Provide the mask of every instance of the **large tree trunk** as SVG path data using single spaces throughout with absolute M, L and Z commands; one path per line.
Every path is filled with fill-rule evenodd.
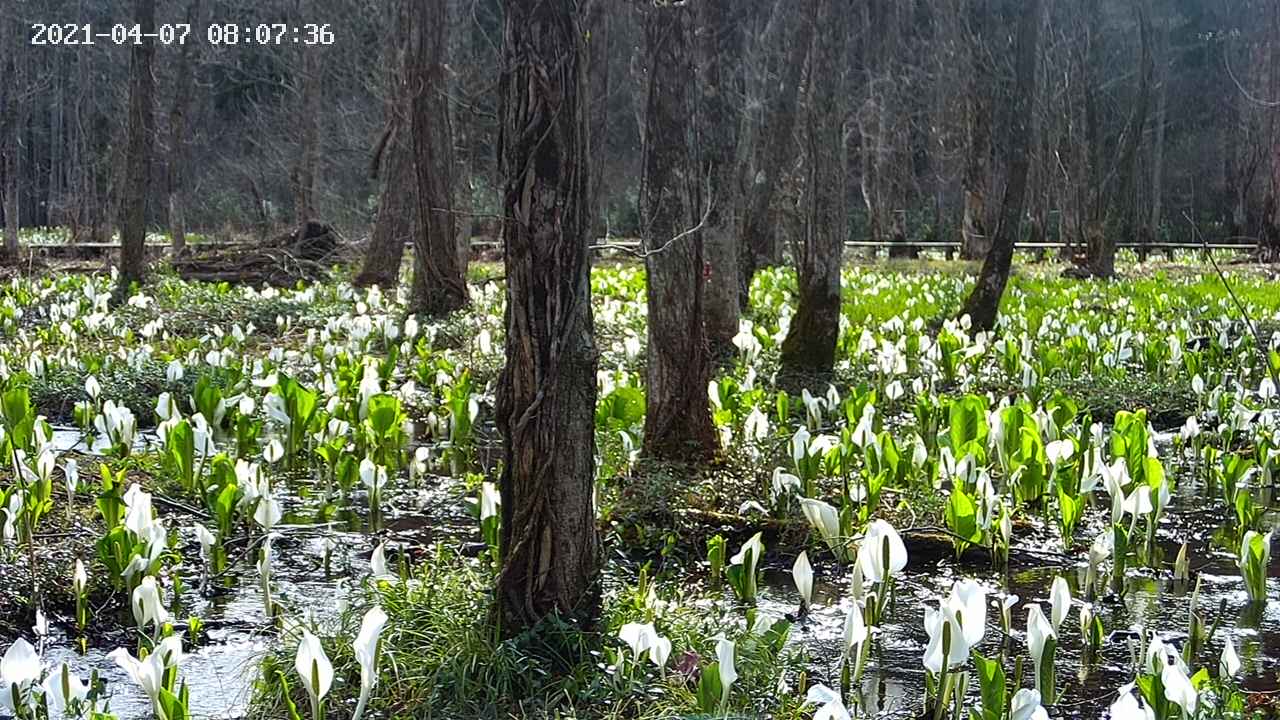
M 450 121 L 445 64 L 445 24 L 440 19 L 447 17 L 447 0 L 429 0 L 423 4 L 414 3 L 414 54 L 409 75 L 411 87 L 415 89 L 412 111 L 413 140 L 418 186 L 417 198 L 419 219 L 422 231 L 415 235 L 415 272 L 411 306 L 413 310 L 431 316 L 444 314 L 461 308 L 469 302 L 464 267 L 460 257 L 453 208 L 453 144 Z
M 126 154 L 120 200 L 119 218 L 121 247 L 117 300 L 126 297 L 132 283 L 144 281 L 146 267 L 145 244 L 147 198 L 150 186 L 150 148 L 154 136 L 153 85 L 152 67 L 155 51 L 153 38 L 155 33 L 155 0 L 135 0 L 133 21 L 140 26 L 144 41 L 135 45 L 131 51 Z
M 778 83 L 770 88 L 764 122 L 758 139 L 764 146 L 759 170 L 752 180 L 744 206 L 743 229 L 739 250 L 741 271 L 739 290 L 740 307 L 746 308 L 751 283 L 757 271 L 780 260 L 778 233 L 773 207 L 782 177 L 797 153 L 793 138 L 797 100 L 815 28 L 804 13 L 783 9 L 784 16 L 791 25 L 791 31 L 779 34 L 786 43 L 781 51 L 784 57 Z
M 617 12 L 610 0 L 588 0 L 588 9 L 586 13 L 589 57 L 588 77 L 590 94 L 588 117 L 593 145 L 592 150 L 594 157 L 591 166 L 591 206 L 595 224 L 592 231 L 593 238 L 604 237 L 609 232 L 606 201 L 607 177 L 605 172 L 608 146 L 607 137 L 609 118 L 609 98 L 611 85 L 610 58 L 613 45 L 614 17 Z
M 806 152 L 809 168 L 805 196 L 804 239 L 797 246 L 798 305 L 782 347 L 781 365 L 785 372 L 826 374 L 833 370 L 839 331 L 842 251 L 847 232 L 843 127 L 843 116 L 839 93 L 847 15 L 843 10 L 843 0 L 818 0 L 812 14 L 816 30 L 809 83 L 809 113 L 806 136 Z
M 23 64 L 16 49 L 19 45 L 20 20 L 0 17 L 0 67 L 8 79 L 0 84 L 0 169 L 4 177 L 3 191 L 4 237 L 4 257 L 10 260 L 17 259 L 19 248 L 20 214 L 19 191 L 19 150 L 18 135 L 22 122 L 23 94 L 26 90 L 23 80 Z
M 970 315 L 974 331 L 994 329 L 1001 299 L 1008 281 L 1018 232 L 1023 214 L 1030 163 L 1030 147 L 1033 131 L 1032 104 L 1036 91 L 1036 72 L 1040 29 L 1042 22 L 1042 0 L 1005 0 L 1008 16 L 1019 6 L 1013 61 L 1015 79 L 1011 94 L 1006 99 L 1006 106 L 1010 116 L 1007 124 L 1010 134 L 1007 149 L 1008 182 L 1002 202 L 994 243 L 985 260 L 977 283 L 965 304 L 962 314 Z
M 174 88 L 174 96 L 169 115 L 169 145 L 168 168 L 168 222 L 173 252 L 177 255 L 186 249 L 185 195 L 187 152 L 187 117 L 192 87 L 192 66 L 191 54 L 196 43 L 187 43 L 181 48 Z M 187 9 L 186 23 L 197 27 L 200 14 L 201 0 L 192 0 Z
M 707 389 L 711 366 L 703 319 L 705 277 L 702 233 L 689 231 L 698 221 L 695 216 L 701 206 L 697 190 L 700 181 L 692 160 L 689 136 L 690 94 L 693 84 L 693 69 L 688 37 L 691 18 L 687 5 L 661 5 L 646 8 L 645 35 L 648 85 L 641 208 L 644 246 L 646 250 L 648 318 L 647 403 L 644 436 L 644 452 L 653 457 L 676 460 L 704 458 L 716 453 L 718 443 L 710 413 Z
M 591 625 L 600 610 L 600 549 L 594 507 L 596 371 L 597 361 L 590 296 L 588 247 L 592 222 L 584 36 L 574 0 L 507 0 L 502 59 L 500 161 L 505 184 L 503 224 L 506 280 L 506 364 L 499 381 L 496 416 L 505 443 L 501 484 L 503 566 L 497 580 L 498 611 L 504 634 L 515 635 L 553 613 Z

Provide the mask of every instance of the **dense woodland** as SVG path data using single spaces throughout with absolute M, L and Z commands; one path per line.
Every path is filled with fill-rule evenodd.
M 703 169 L 692 191 L 709 195 L 715 213 L 753 240 L 746 255 L 768 255 L 803 233 L 811 174 L 827 156 L 841 167 L 846 238 L 871 240 L 964 240 L 969 256 L 982 256 L 1009 171 L 1003 155 L 1011 134 L 1012 38 L 1017 4 L 986 0 L 861 0 L 841 9 L 833 58 L 816 57 L 809 3 L 754 1 L 688 4 L 684 57 L 663 56 L 645 43 L 645 2 L 581 2 L 588 48 L 597 235 L 641 235 L 643 159 L 651 69 L 698 79 L 677 111 L 678 135 L 655 127 L 654 145 L 690 140 Z M 1026 110 L 1033 138 L 1021 238 L 1072 243 L 1190 241 L 1190 216 L 1211 239 L 1275 243 L 1280 165 L 1275 107 L 1280 101 L 1280 8 L 1265 0 L 1045 1 L 1036 88 Z M 358 238 L 369 234 L 380 207 L 404 207 L 406 145 L 404 87 L 397 75 L 405 50 L 403 7 L 341 0 L 284 1 L 156 0 L 155 23 L 192 23 L 189 43 L 155 47 L 147 226 L 220 235 L 266 232 L 307 219 L 322 219 Z M 0 133 L 7 226 L 67 226 L 78 239 L 104 239 L 112 230 L 123 190 L 130 47 L 100 41 L 91 46 L 30 46 L 33 22 L 134 23 L 130 5 L 104 0 L 26 0 L 4 6 Z M 501 205 L 497 80 L 502 34 L 499 0 L 449 0 L 414 4 L 441 33 L 444 88 L 432 104 L 446 103 L 459 231 L 494 236 Z M 210 45 L 209 23 L 328 22 L 335 36 L 333 46 Z M 828 101 L 834 129 L 817 145 L 807 136 Z M 833 82 L 825 100 L 816 80 Z

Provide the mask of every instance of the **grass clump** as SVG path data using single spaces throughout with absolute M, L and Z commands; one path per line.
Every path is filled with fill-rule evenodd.
M 323 645 L 335 668 L 334 688 L 327 702 L 330 718 L 348 717 L 359 693 L 359 668 L 351 646 L 364 611 L 378 603 L 390 618 L 382 638 L 381 677 L 369 706 L 371 716 L 394 718 L 513 718 L 577 720 L 663 720 L 706 716 L 699 707 L 697 689 L 701 671 L 716 660 L 716 643 L 721 634 L 735 641 L 738 678 L 719 717 L 773 717 L 782 720 L 799 720 L 801 694 L 777 692 L 780 682 L 800 679 L 804 659 L 786 643 L 790 627 L 781 618 L 769 630 L 749 630 L 741 609 L 718 600 L 662 599 L 642 570 L 638 585 L 624 585 L 608 578 L 600 627 L 587 629 L 553 616 L 537 628 L 506 639 L 491 620 L 493 576 L 488 565 L 481 561 L 439 551 L 406 580 L 365 584 L 359 603 L 320 630 Z M 265 660 L 248 717 L 273 718 L 289 716 L 281 674 L 287 681 L 289 698 L 298 708 L 306 708 L 306 696 L 292 670 L 296 642 L 285 641 L 282 648 Z M 637 659 L 618 638 L 619 628 L 629 622 L 653 622 L 661 636 L 671 639 L 673 651 L 661 670 L 644 655 Z

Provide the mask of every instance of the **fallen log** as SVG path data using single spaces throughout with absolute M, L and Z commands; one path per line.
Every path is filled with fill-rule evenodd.
M 285 233 L 252 247 L 211 247 L 189 246 L 185 252 L 171 260 L 172 269 L 183 279 L 207 282 L 291 287 L 302 281 L 316 281 L 325 277 L 333 265 L 345 259 L 343 251 L 349 246 L 333 227 L 316 222 L 308 222 L 296 230 Z

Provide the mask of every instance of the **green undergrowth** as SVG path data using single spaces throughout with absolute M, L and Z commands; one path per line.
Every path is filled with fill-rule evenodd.
M 700 602 L 640 579 L 638 586 L 607 579 L 602 618 L 598 628 L 585 629 L 553 616 L 533 630 L 503 639 L 491 621 L 493 576 L 487 563 L 440 551 L 401 581 L 365 585 L 357 594 L 362 598 L 336 620 L 320 627 L 322 643 L 335 668 L 334 688 L 328 699 L 329 718 L 348 717 L 359 693 L 359 669 L 350 642 L 367 607 L 377 602 L 390 617 L 382 638 L 381 675 L 370 704 L 370 715 L 389 718 L 444 719 L 670 720 L 707 717 L 799 719 L 805 715 L 794 692 L 778 692 L 779 683 L 803 681 L 804 657 L 785 645 L 786 623 L 775 625 L 772 632 L 751 632 L 743 625 L 740 611 L 725 602 Z M 290 717 L 279 676 L 290 680 L 289 698 L 305 715 L 306 694 L 292 679 L 293 648 L 287 643 L 264 660 L 248 718 Z M 735 640 L 737 678 L 723 711 L 710 716 L 700 711 L 696 694 L 701 669 L 716 661 L 716 642 L 723 633 Z M 671 640 L 673 651 L 663 671 L 643 657 L 637 663 L 617 636 L 622 624 L 653 621 L 659 634 Z M 621 572 L 615 564 L 605 574 Z
M 288 299 L 274 292 L 255 294 L 243 292 L 241 288 L 225 283 L 205 283 L 183 282 L 167 275 L 147 288 L 156 300 L 155 306 L 133 310 L 141 318 L 163 316 L 166 328 L 175 336 L 199 336 L 211 332 L 214 325 L 220 325 L 228 332 L 233 324 L 244 326 L 251 324 L 261 333 L 270 338 L 279 337 L 286 329 L 278 325 L 278 318 L 289 318 L 293 327 L 318 327 L 339 308 L 336 298 L 329 297 L 330 293 L 319 292 L 311 303 Z M 125 317 L 130 319 L 130 312 L 124 312 Z
M 137 366 L 122 364 L 112 364 L 100 368 L 94 376 L 102 387 L 101 397 L 112 398 L 117 404 L 127 406 L 143 423 L 155 425 L 154 400 L 162 392 L 168 391 L 177 397 L 185 398 L 195 385 L 192 376 L 171 383 L 166 376 L 166 364 L 151 360 Z M 50 422 L 58 424 L 76 424 L 75 405 L 86 398 L 84 384 L 85 372 L 69 366 L 61 366 L 32 379 L 29 387 L 32 403 Z

